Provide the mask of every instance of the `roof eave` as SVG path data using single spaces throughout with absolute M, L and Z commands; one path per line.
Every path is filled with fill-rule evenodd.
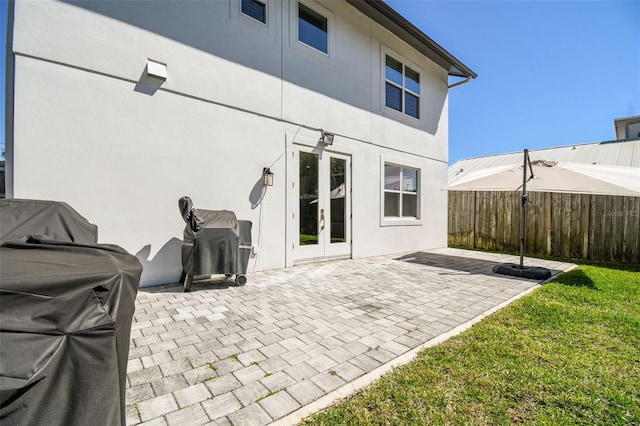
M 477 74 L 430 38 L 405 18 L 381 0 L 345 0 L 358 10 L 396 35 L 447 71 L 450 76 L 477 78 Z

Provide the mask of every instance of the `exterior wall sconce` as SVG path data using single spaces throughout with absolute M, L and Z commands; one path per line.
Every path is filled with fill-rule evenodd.
M 266 186 L 273 186 L 274 175 L 270 168 L 266 167 L 264 168 L 263 169 L 263 185 Z
M 335 135 L 324 131 L 323 129 L 321 132 L 321 136 L 319 142 L 323 143 L 325 146 L 329 146 L 333 144 L 334 137 Z

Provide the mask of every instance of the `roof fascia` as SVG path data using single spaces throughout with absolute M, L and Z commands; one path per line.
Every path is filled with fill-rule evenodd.
M 424 55 L 446 70 L 450 76 L 477 78 L 477 74 L 430 38 L 401 15 L 381 0 L 345 0 L 358 10 L 397 36 Z

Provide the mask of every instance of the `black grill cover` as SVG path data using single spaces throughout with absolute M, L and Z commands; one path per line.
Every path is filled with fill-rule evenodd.
M 28 233 L 12 241 L 3 241 L 0 248 L 0 425 L 87 425 L 92 424 L 125 425 L 125 384 L 130 332 L 135 300 L 142 268 L 138 260 L 119 247 L 54 240 L 46 236 L 28 234 L 29 227 L 23 223 L 18 227 Z M 34 210 L 38 219 L 36 232 L 41 232 L 46 221 L 39 204 L 34 203 Z M 65 219 L 70 239 L 77 239 L 74 226 L 84 226 Z M 5 225 L 6 204 L 12 201 L 3 201 L 1 226 Z M 56 212 L 70 208 L 65 206 L 51 211 Z M 29 219 L 30 215 L 23 210 L 22 217 Z
M 182 197 L 179 201 L 179 209 L 186 223 L 182 251 L 182 261 L 184 272 L 188 275 L 198 275 L 225 274 L 229 275 L 246 273 L 251 242 L 251 221 L 238 221 L 234 212 L 225 210 L 210 210 L 194 209 L 190 197 Z
M 0 201 L 0 243 L 22 238 L 28 235 L 44 235 L 51 239 L 58 241 L 73 242 L 84 244 L 97 244 L 97 226 L 89 222 L 66 203 L 51 201 L 8 199 Z

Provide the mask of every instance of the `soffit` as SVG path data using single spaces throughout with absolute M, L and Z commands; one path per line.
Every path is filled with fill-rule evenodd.
M 452 76 L 477 78 L 477 74 L 448 52 L 411 23 L 405 18 L 381 0 L 345 0 L 350 4 L 364 14 L 400 38 L 411 46 L 446 70 Z

